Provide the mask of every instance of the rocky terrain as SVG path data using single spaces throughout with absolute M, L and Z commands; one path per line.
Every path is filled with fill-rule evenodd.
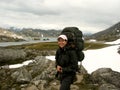
M 22 68 L 10 69 L 8 64 L 0 67 L 0 90 L 59 90 L 59 85 L 60 85 L 59 81 L 55 78 L 56 71 L 55 66 L 55 62 L 47 59 L 46 60 L 45 55 L 51 55 L 55 53 L 54 51 L 48 52 L 50 51 L 46 51 L 42 52 L 42 51 L 34 55 L 38 55 L 37 56 L 32 58 L 33 62 L 26 66 L 20 67 Z M 112 69 L 108 68 L 101 68 L 91 73 L 92 74 L 87 73 L 87 70 L 83 67 L 85 66 L 81 66 L 80 73 L 77 73 L 77 79 L 71 86 L 71 90 L 120 90 L 120 72 L 113 71 Z M 15 54 L 13 55 L 7 54 L 5 55 L 9 55 L 9 57 L 4 55 L 2 58 L 4 58 L 4 60 L 11 60 L 10 58 L 14 57 L 13 61 L 14 60 L 18 60 L 18 58 L 26 57 L 28 53 L 28 51 L 26 52 L 23 50 L 18 51 L 13 49 L 12 54 Z M 10 52 L 10 48 L 9 50 L 5 49 L 9 52 L 6 53 L 9 53 Z M 32 50 L 32 54 L 36 52 L 33 52 Z M 1 58 L 0 61 L 1 59 L 0 63 L 2 60 Z M 29 53 L 31 52 L 30 50 Z M 16 54 L 16 56 L 14 55 Z
M 0 42 L 11 42 L 9 41 L 13 42 L 24 41 L 23 37 L 19 35 L 18 35 L 15 33 L 3 28 L 0 28 Z
M 33 59 L 37 56 L 46 56 L 47 54 L 47 56 L 51 55 L 55 55 L 55 51 L 53 50 L 43 50 L 45 51 L 41 50 L 27 49 L 18 49 L 20 48 L 16 49 L 12 49 L 8 48 L 10 49 L 4 48 L 0 48 L 0 66 L 12 64 L 20 63 L 27 60 Z

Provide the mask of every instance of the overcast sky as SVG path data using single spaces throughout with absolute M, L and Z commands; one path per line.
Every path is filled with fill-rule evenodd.
M 81 30 L 85 32 L 87 31 L 92 33 L 96 32 L 101 31 L 119 22 L 120 20 L 120 0 L 0 0 L 0 27 L 10 27 L 27 28 L 31 28 L 50 29 L 63 29 L 64 27 L 71 26 L 75 26 L 79 28 Z

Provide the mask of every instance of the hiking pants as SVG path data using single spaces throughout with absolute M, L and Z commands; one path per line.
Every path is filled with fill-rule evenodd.
M 63 78 L 60 83 L 61 83 L 60 90 L 70 90 L 70 85 L 72 84 L 73 80 L 73 76 L 67 76 Z

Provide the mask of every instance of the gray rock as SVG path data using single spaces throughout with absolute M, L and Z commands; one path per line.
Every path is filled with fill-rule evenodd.
M 0 49 L 0 62 L 2 62 L 6 63 L 4 62 L 8 63 L 8 61 L 13 61 L 14 60 L 21 59 L 22 60 L 23 59 L 24 60 L 27 54 L 25 54 L 27 53 L 23 51 L 25 50 L 21 50 L 15 49 L 16 50 L 12 49 Z
M 32 78 L 30 73 L 23 67 L 21 68 L 20 69 L 19 74 L 16 80 L 16 84 L 17 83 L 25 84 L 30 82 Z
M 97 70 L 92 73 L 91 75 L 94 81 L 95 82 L 101 84 L 109 83 L 115 85 L 116 87 L 120 87 L 120 73 L 112 70 L 113 69 L 107 68 L 101 68 Z
M 79 71 L 77 71 L 81 74 L 88 74 L 87 70 L 86 70 L 82 64 L 82 62 L 79 66 Z
M 35 85 L 31 85 L 25 88 L 22 89 L 24 90 L 39 90 Z
M 118 88 L 111 84 L 102 84 L 99 88 L 98 90 L 120 90 L 120 88 Z

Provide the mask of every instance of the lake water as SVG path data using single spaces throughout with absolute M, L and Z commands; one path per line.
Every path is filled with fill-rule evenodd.
M 55 38 L 49 37 L 45 37 L 47 38 L 43 38 L 40 40 L 31 40 L 27 41 L 15 42 L 0 42 L 0 46 L 3 47 L 7 46 L 16 45 L 28 44 L 42 42 L 53 42 L 58 40 L 54 37 Z M 47 40 L 48 39 L 50 40 Z

